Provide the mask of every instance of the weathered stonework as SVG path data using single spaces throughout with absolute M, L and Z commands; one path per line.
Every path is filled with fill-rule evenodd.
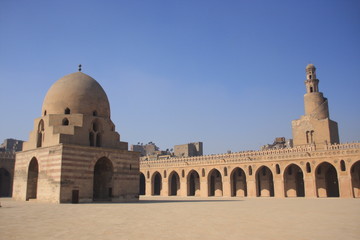
M 41 201 L 61 203 L 78 202 L 108 201 L 133 201 L 138 199 L 139 175 L 139 153 L 128 150 L 128 143 L 119 141 L 121 136 L 115 131 L 115 127 L 110 118 L 110 108 L 106 94 L 99 84 L 91 77 L 81 72 L 77 72 L 66 76 L 55 82 L 48 92 L 43 103 L 42 116 L 34 120 L 34 129 L 30 134 L 29 141 L 24 143 L 23 151 L 16 154 L 16 158 L 14 182 L 13 197 L 19 200 L 27 200 L 34 199 Z

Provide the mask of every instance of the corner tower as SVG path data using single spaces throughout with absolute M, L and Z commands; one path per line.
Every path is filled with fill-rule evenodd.
M 316 68 L 312 63 L 306 66 L 306 81 L 305 79 L 306 93 L 304 99 L 305 115 L 301 116 L 300 119 L 292 121 L 292 129 L 294 146 L 313 144 L 320 148 L 324 147 L 324 145 L 329 144 L 339 143 L 338 124 L 334 121 L 330 120 L 328 105 L 328 101 L 319 90 L 319 81 L 316 76 Z

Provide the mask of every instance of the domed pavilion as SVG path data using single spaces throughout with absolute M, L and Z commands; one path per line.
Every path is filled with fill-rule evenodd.
M 68 203 L 103 201 L 109 201 L 116 202 L 138 200 L 139 178 L 139 156 L 137 152 L 128 151 L 128 142 L 120 142 L 120 136 L 115 130 L 115 126 L 110 118 L 110 105 L 106 93 L 98 82 L 91 77 L 79 71 L 65 76 L 54 83 L 46 94 L 42 107 L 42 116 L 34 120 L 34 128 L 30 134 L 29 141 L 24 143 L 22 152 L 18 153 L 16 157 L 14 180 L 13 197 L 19 200 L 35 200 L 45 202 Z

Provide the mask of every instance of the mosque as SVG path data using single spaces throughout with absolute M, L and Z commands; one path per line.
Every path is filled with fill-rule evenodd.
M 352 143 L 340 144 L 337 123 L 329 118 L 328 101 L 319 90 L 319 81 L 316 76 L 316 67 L 310 63 L 306 68 L 305 93 L 304 97 L 305 113 L 300 119 L 292 121 L 293 139 L 294 146 L 290 148 L 261 150 L 192 157 L 171 157 L 164 159 L 139 160 L 139 152 L 128 151 L 128 144 L 121 141 L 110 118 L 110 105 L 106 94 L 98 82 L 80 71 L 70 74 L 56 81 L 46 94 L 42 107 L 42 115 L 34 121 L 34 126 L 28 141 L 23 143 L 23 151 L 17 153 L 14 172 L 13 197 L 18 200 L 33 200 L 60 203 L 69 203 L 107 201 L 117 202 L 138 200 L 139 195 L 181 196 L 206 197 L 214 196 L 239 197 L 304 197 L 308 198 L 325 197 L 339 197 L 343 198 L 360 197 L 360 143 Z

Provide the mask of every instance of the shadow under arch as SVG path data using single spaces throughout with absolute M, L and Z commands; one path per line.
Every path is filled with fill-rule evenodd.
M 109 200 L 112 198 L 113 182 L 113 175 L 114 171 L 112 162 L 107 158 L 105 157 L 101 157 L 103 158 L 98 159 L 94 167 L 93 190 L 93 199 L 94 201 L 99 200 Z
M 257 197 L 274 197 L 274 189 L 273 174 L 269 167 L 263 165 L 259 168 L 258 169 L 256 173 L 256 187 Z
M 223 196 L 223 190 L 222 177 L 220 171 L 214 168 L 214 169 L 211 170 L 208 175 L 208 196 Z
M 305 196 L 304 175 L 302 170 L 298 165 L 294 164 L 289 164 L 285 169 L 283 173 L 284 185 L 285 197 L 303 197 Z
M 151 195 L 161 195 L 162 185 L 162 179 L 161 174 L 157 171 L 153 173 L 151 180 Z
M 350 170 L 351 176 L 352 190 L 354 199 L 355 198 L 359 198 L 360 196 L 360 160 L 356 162 L 352 165 L 352 166 Z
M 187 196 L 200 196 L 200 177 L 197 171 L 193 169 L 188 173 L 187 178 Z
M 336 169 L 331 163 L 327 162 L 321 162 L 323 163 L 319 164 L 315 170 L 315 175 L 316 187 L 317 197 L 339 197 L 339 188 L 338 177 Z
M 231 189 L 231 196 L 234 197 L 246 197 L 247 195 L 247 187 L 246 176 L 245 172 L 242 168 L 238 167 L 237 167 L 235 168 L 234 168 L 230 175 Z

